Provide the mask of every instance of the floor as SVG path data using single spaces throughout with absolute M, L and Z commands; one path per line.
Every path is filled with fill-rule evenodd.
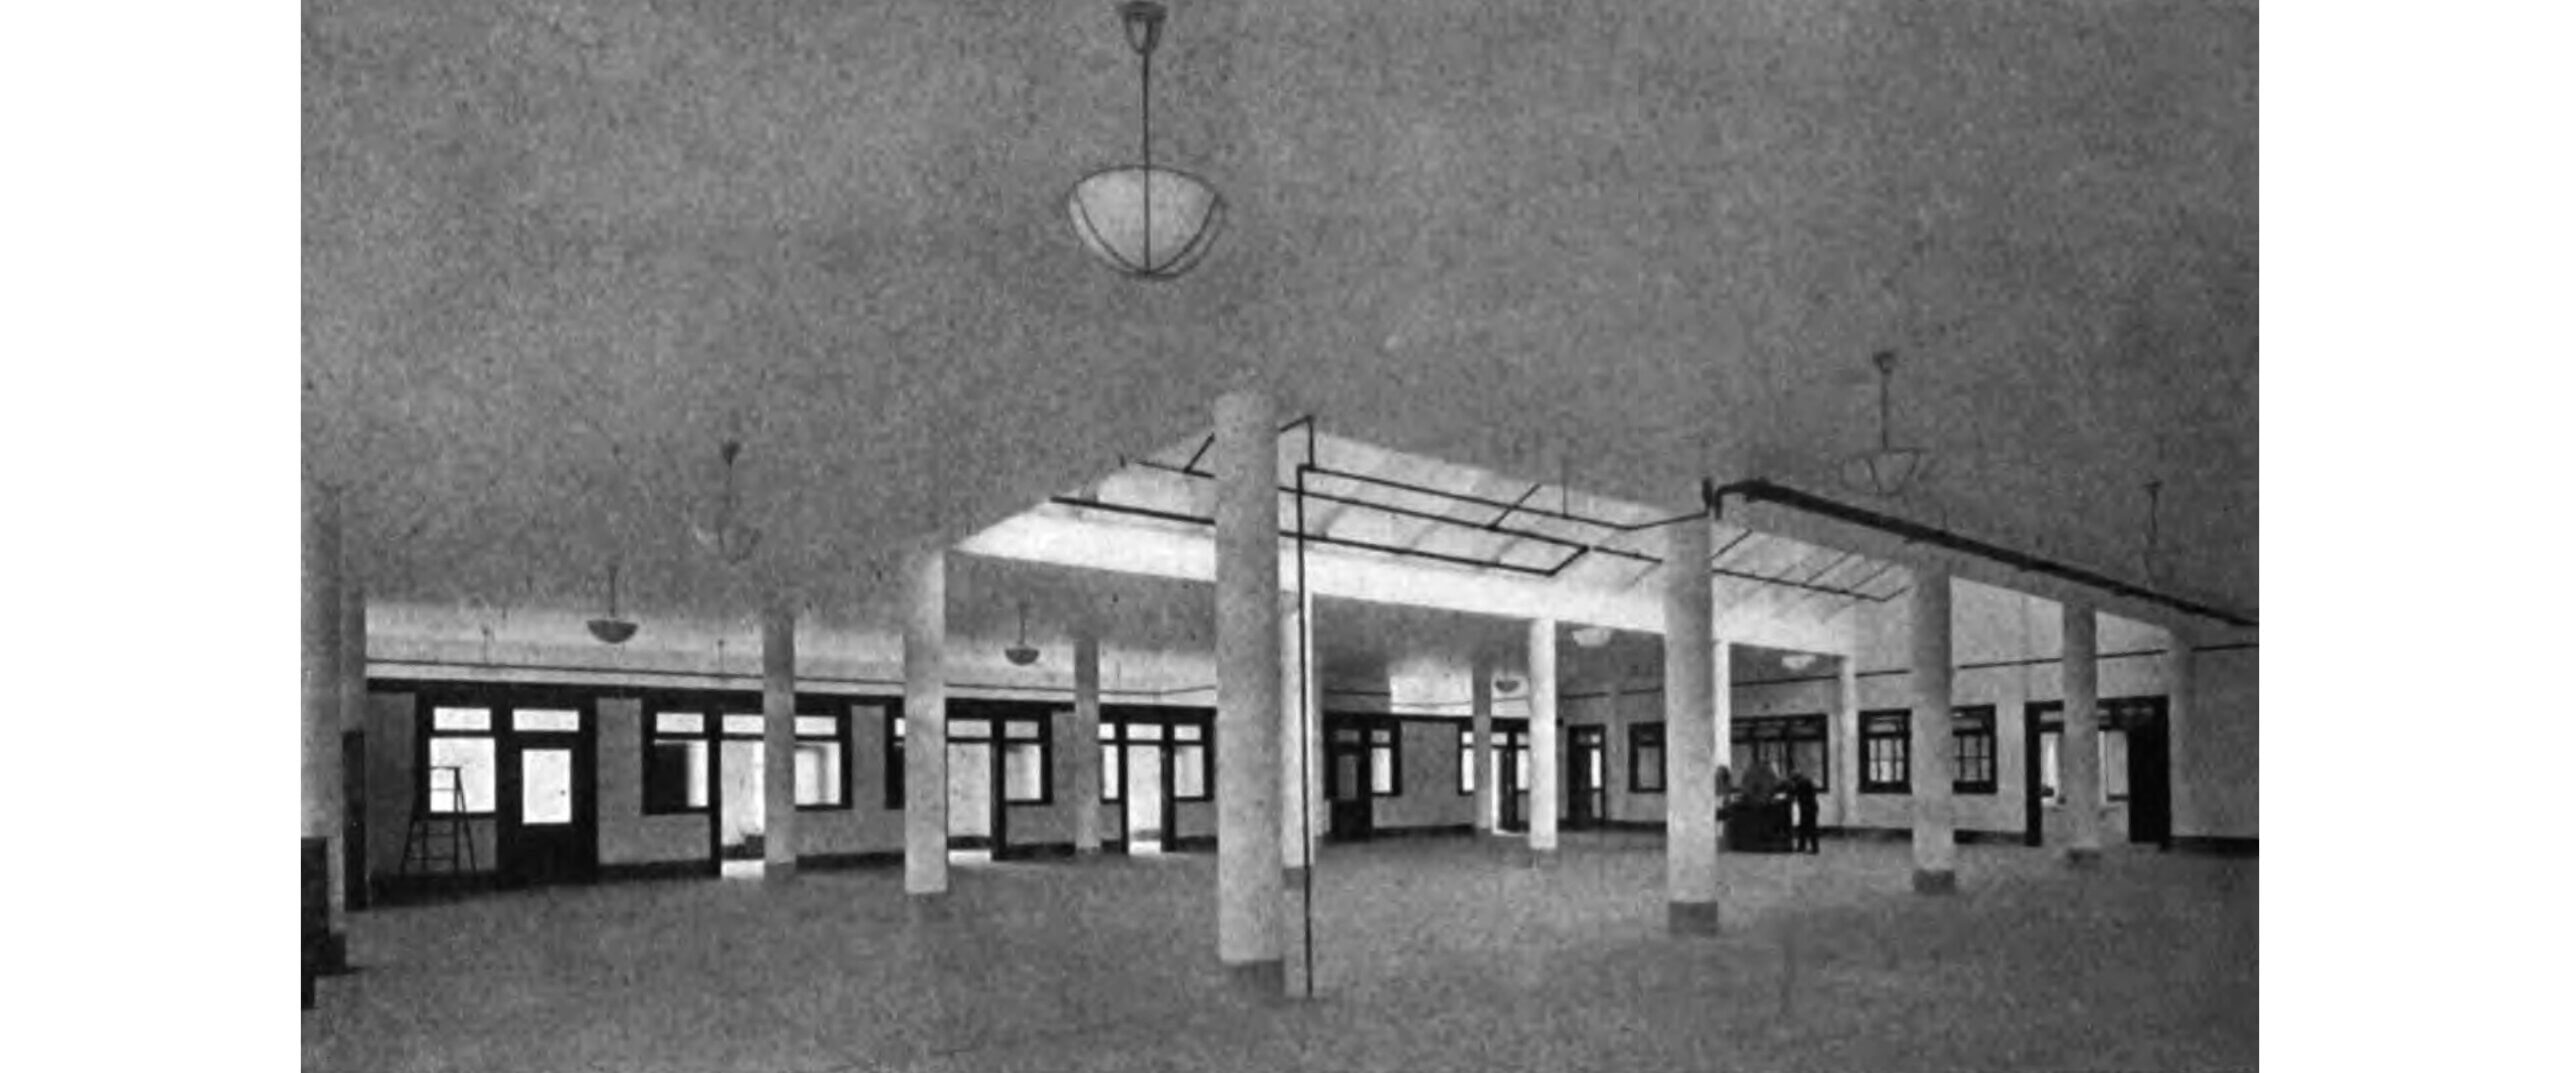
M 1724 935 L 1684 940 L 1664 933 L 1660 835 L 1568 835 L 1556 868 L 1523 868 L 1517 840 L 1407 840 L 1320 849 L 1316 899 L 1317 999 L 1276 1003 L 1230 987 L 1214 958 L 1214 860 L 1206 854 L 956 867 L 947 920 L 912 920 L 895 870 L 805 874 L 790 881 L 676 880 L 514 893 L 358 914 L 350 922 L 357 975 L 323 980 L 320 1009 L 302 1015 L 305 1070 L 389 1071 L 1348 1070 L 2199 1070 L 2256 1066 L 2257 862 L 2123 849 L 2092 871 L 2064 870 L 2052 849 L 1961 846 L 1959 895 L 1933 898 L 1908 893 L 1908 845 L 1836 842 L 1819 856 L 1724 856 Z

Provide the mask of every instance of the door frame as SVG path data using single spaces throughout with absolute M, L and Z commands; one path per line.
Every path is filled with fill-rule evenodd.
M 593 883 L 599 867 L 596 707 L 592 695 L 530 691 L 505 695 L 494 707 L 493 719 L 498 723 L 494 871 L 497 883 L 503 887 L 524 887 L 547 883 Z M 532 848 L 523 819 L 522 757 L 528 750 L 566 750 L 570 753 L 572 808 L 565 839 L 568 844 L 564 873 L 528 869 Z M 518 709 L 557 709 L 577 712 L 577 728 L 572 731 L 522 731 L 515 726 Z
M 1562 751 L 1564 770 L 1558 784 L 1565 790 L 1564 815 L 1558 818 L 1567 825 L 1580 830 L 1604 825 L 1607 818 L 1607 767 L 1606 726 L 1601 724 L 1572 724 L 1565 726 L 1565 747 Z M 1594 785 L 1576 788 L 1576 781 L 1588 768 L 1577 761 L 1585 751 L 1598 756 L 1602 767 Z M 1574 814 L 1578 804 L 1584 813 L 1577 819 Z
M 2111 726 L 2123 733 L 2127 782 L 2126 829 L 2128 842 L 2153 844 L 2166 851 L 2173 843 L 2174 817 L 2172 810 L 2174 789 L 2173 752 L 2167 698 L 2164 694 L 2115 698 L 2102 703 L 2103 726 Z
M 2060 717 L 2064 705 L 2059 701 L 2030 701 L 2021 708 L 2023 766 L 2023 842 L 2028 847 L 2043 846 L 2045 809 L 2041 791 L 2043 780 L 2043 744 L 2045 728 L 2053 725 L 2057 739 L 2062 735 Z
M 1321 781 L 1327 813 L 1325 840 L 1347 842 L 1368 841 L 1376 836 L 1374 780 L 1369 733 L 1381 721 L 1365 714 L 1326 712 L 1321 722 L 1323 733 L 1324 776 Z M 1356 771 L 1350 797 L 1340 793 L 1340 756 L 1351 755 Z M 1345 743 L 1337 737 L 1346 734 L 1353 739 Z

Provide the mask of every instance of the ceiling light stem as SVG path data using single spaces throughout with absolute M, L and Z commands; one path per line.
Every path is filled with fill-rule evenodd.
M 1153 33 L 1148 33 L 1138 49 L 1141 56 L 1141 125 L 1142 235 L 1141 270 L 1153 272 L 1152 209 L 1152 190 L 1151 81 Z

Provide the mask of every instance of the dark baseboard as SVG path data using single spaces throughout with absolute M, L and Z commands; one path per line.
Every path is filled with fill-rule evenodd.
M 599 865 L 597 872 L 598 881 L 607 882 L 713 877 L 720 875 L 718 863 L 706 860 L 692 860 L 629 862 Z M 805 857 L 803 867 L 807 866 Z
M 798 866 L 801 871 L 840 871 L 904 866 L 904 850 L 881 850 L 804 855 L 798 858 Z
M 2254 836 L 2175 835 L 2165 848 L 2169 851 L 2219 857 L 2256 858 L 2259 854 L 2259 839 Z
M 1426 825 L 1372 828 L 1370 840 L 1435 837 L 1471 836 L 1476 832 L 1471 822 L 1458 824 Z
M 1071 859 L 1077 855 L 1073 842 L 1051 842 L 1045 843 L 1007 845 L 1000 858 L 1008 861 L 1026 860 Z
M 1954 841 L 1958 844 L 1979 844 L 2025 846 L 2026 840 L 2023 832 L 1992 831 L 1957 829 L 1954 833 Z
M 1218 843 L 1215 835 L 1177 837 L 1164 846 L 1167 852 L 1214 852 Z
M 1667 833 L 1667 821 L 1657 821 L 1609 819 L 1601 822 L 1598 828 L 1606 830 L 1637 831 L 1656 833 Z

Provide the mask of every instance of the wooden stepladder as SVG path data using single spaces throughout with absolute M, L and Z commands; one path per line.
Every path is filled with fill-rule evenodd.
M 459 766 L 437 766 L 429 769 L 428 808 L 411 816 L 405 836 L 400 874 L 403 879 L 436 875 L 457 876 L 481 870 L 469 826 L 469 812 Z

